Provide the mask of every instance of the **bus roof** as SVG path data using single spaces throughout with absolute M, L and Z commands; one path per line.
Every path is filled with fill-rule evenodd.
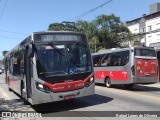
M 17 45 L 8 52 L 6 53 L 5 57 L 9 56 L 10 54 L 10 53 L 14 52 L 17 48 L 19 48 L 20 45 L 27 40 L 28 42 L 27 38 L 28 38 L 35 34 L 45 34 L 56 33 L 54 34 L 58 33 L 56 34 L 63 33 L 61 34 L 66 33 L 70 33 L 74 34 L 85 35 L 85 33 L 83 32 L 69 31 L 42 31 L 38 32 L 32 32 L 31 35 L 28 36 L 28 37 L 23 40 Z
M 39 32 L 34 32 L 31 34 L 43 34 L 56 33 L 67 33 L 80 34 L 86 34 L 84 32 L 80 32 L 72 31 L 41 31 Z
M 117 52 L 129 50 L 133 50 L 135 48 L 150 49 L 154 50 L 154 48 L 147 47 L 139 46 L 133 46 L 135 47 L 121 48 L 114 48 L 101 50 L 95 53 L 92 53 L 92 55 L 98 55 L 108 53 Z

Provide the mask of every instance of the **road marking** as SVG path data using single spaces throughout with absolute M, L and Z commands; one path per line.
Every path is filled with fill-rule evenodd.
M 98 86 L 96 86 L 96 88 L 107 89 L 105 90 L 113 91 L 119 93 L 117 92 L 122 93 L 123 93 L 127 94 L 132 95 L 143 97 L 156 100 L 160 100 L 160 96 L 155 96 L 142 94 L 140 93 L 136 93 L 132 91 L 128 91 L 119 89 L 109 88 Z

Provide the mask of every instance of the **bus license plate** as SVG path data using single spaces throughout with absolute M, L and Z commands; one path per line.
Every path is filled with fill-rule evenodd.
M 68 95 L 63 97 L 65 98 L 63 99 L 67 100 L 75 98 L 75 95 Z

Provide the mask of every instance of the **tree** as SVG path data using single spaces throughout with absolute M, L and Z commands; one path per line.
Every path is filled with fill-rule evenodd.
M 3 56 L 5 56 L 5 54 L 9 51 L 3 50 L 5 51 L 2 51 Z
M 72 30 L 77 31 L 77 29 L 74 22 L 63 22 L 61 23 L 54 23 L 50 24 L 48 30 L 51 31 L 66 31 L 67 30 L 72 31 L 74 31 Z
M 86 35 L 88 39 L 88 44 L 89 42 L 90 49 L 92 53 L 96 52 L 101 49 L 102 49 L 101 46 L 101 45 L 95 33 L 96 27 L 94 23 L 95 22 L 91 22 L 79 20 L 79 21 L 76 22 L 76 27 L 78 32 L 84 32 Z
M 121 22 L 119 17 L 117 17 L 113 14 L 109 15 L 105 15 L 103 14 L 98 16 L 97 15 L 96 19 L 90 22 L 86 21 L 78 20 L 74 25 L 72 22 L 68 22 L 64 24 L 60 23 L 54 23 L 50 24 L 48 30 L 58 31 L 61 30 L 72 30 L 80 32 L 84 32 L 88 38 L 88 42 L 91 50 L 91 52 L 96 52 L 100 50 L 101 49 L 105 49 L 119 47 L 124 47 L 128 46 L 128 41 L 131 41 L 133 36 L 129 31 L 129 29 Z
M 114 14 L 108 15 L 106 15 L 102 14 L 104 15 L 99 15 L 94 22 L 95 22 L 96 28 L 97 28 L 96 31 L 96 36 L 97 36 L 99 41 L 103 47 L 107 49 L 109 48 L 122 47 L 122 46 L 121 42 L 122 44 L 126 39 L 129 32 L 129 29 L 124 25 L 123 24 L 120 20 L 120 18 L 115 16 Z
M 58 31 L 63 29 L 64 25 L 60 23 L 52 23 L 51 25 L 50 23 L 48 30 L 51 31 Z
M 130 42 L 133 38 L 133 35 L 130 33 L 128 28 L 121 22 L 119 17 L 117 17 L 113 14 L 109 15 L 99 15 L 96 19 L 91 22 L 85 21 L 80 20 L 76 22 L 76 26 L 78 30 L 78 31 L 85 32 L 88 38 L 88 41 L 90 46 L 91 52 L 96 52 L 102 49 L 114 48 L 119 47 L 127 47 L 129 44 L 129 40 Z

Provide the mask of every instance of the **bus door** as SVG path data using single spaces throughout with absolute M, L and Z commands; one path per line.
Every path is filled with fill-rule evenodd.
M 26 83 L 27 97 L 30 98 L 32 93 L 32 86 L 31 88 L 32 82 L 31 83 L 32 72 L 31 74 L 32 71 L 31 66 L 32 68 L 31 61 L 31 53 L 32 49 L 31 51 L 32 48 L 29 46 L 26 47 L 25 56 L 24 55 L 25 59 L 24 57 L 25 61 L 25 66 L 23 66 L 27 69 L 25 69 L 26 77 Z

